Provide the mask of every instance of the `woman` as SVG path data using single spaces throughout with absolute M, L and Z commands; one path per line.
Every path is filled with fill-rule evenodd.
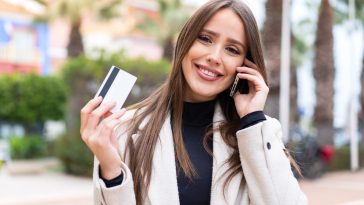
M 179 204 L 183 205 L 204 204 L 228 205 L 263 204 L 307 204 L 306 199 L 291 171 L 290 163 L 281 140 L 281 129 L 277 120 L 264 116 L 263 111 L 268 92 L 266 74 L 258 30 L 254 17 L 248 7 L 239 0 L 213 0 L 202 6 L 189 20 L 183 28 L 177 41 L 171 74 L 164 84 L 149 98 L 129 108 L 127 112 L 123 109 L 101 120 L 116 103 L 111 103 L 97 107 L 103 99 L 99 98 L 91 100 L 81 111 L 81 132 L 82 138 L 95 155 L 94 174 L 94 195 L 95 204 L 146 204 L 169 205 Z M 249 90 L 247 94 L 236 92 L 233 97 L 229 96 L 230 88 L 236 76 L 248 81 Z

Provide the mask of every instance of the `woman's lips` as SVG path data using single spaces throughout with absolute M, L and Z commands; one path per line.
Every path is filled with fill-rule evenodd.
M 197 74 L 203 79 L 209 81 L 214 81 L 219 79 L 222 75 L 218 74 L 220 73 L 213 72 L 210 70 L 206 69 L 202 66 L 197 64 L 195 64 L 195 66 L 197 70 Z

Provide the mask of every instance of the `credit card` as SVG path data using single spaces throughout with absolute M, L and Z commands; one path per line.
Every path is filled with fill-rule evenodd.
M 109 71 L 107 75 L 103 81 L 95 96 L 95 98 L 102 95 L 103 99 L 102 104 L 113 101 L 116 101 L 116 106 L 110 110 L 113 114 L 114 113 L 121 109 L 125 101 L 129 94 L 137 79 L 136 77 L 125 71 L 115 66 L 112 66 Z

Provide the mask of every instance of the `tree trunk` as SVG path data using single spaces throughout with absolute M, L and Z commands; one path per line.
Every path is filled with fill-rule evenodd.
M 361 92 L 360 99 L 361 111 L 359 115 L 359 127 L 361 131 L 362 138 L 363 140 L 364 138 L 364 56 L 363 54 L 362 62 L 362 66 L 361 77 L 360 82 L 361 80 Z
M 172 60 L 174 51 L 174 44 L 173 37 L 168 37 L 164 43 L 163 46 L 163 53 L 162 57 L 169 60 L 170 61 Z
M 290 127 L 291 129 L 298 125 L 299 121 L 298 109 L 297 94 L 297 82 L 296 67 L 292 61 L 291 59 L 290 74 Z
M 279 118 L 279 100 L 280 78 L 280 63 L 281 41 L 281 35 L 282 13 L 282 0 L 267 0 L 265 6 L 266 10 L 264 26 L 262 33 L 262 39 L 264 47 L 264 51 L 266 63 L 269 82 L 270 92 L 267 100 L 266 107 L 266 113 L 272 117 Z
M 79 129 L 80 115 L 80 111 L 85 104 L 92 98 L 94 94 L 92 90 L 89 89 L 89 85 L 92 80 L 92 77 L 80 75 L 79 76 L 75 78 L 74 82 L 71 82 L 71 85 L 72 89 L 70 93 L 70 96 L 67 105 L 66 125 L 68 131 L 69 130 Z
M 68 130 L 79 129 L 79 118 L 80 110 L 85 104 L 85 95 L 88 96 L 85 92 L 86 91 L 85 87 L 87 86 L 87 79 L 84 78 L 86 77 L 81 75 L 77 78 L 76 76 L 74 82 L 70 82 L 71 91 L 67 105 L 66 122 L 66 126 Z M 80 34 L 80 29 L 81 21 L 78 21 L 71 24 L 71 29 L 68 46 L 67 44 L 68 57 L 77 57 L 81 55 L 84 51 L 81 33 Z
M 290 60 L 291 58 L 290 65 L 290 127 L 291 129 L 297 126 L 298 126 L 300 118 L 298 111 L 298 95 L 297 68 L 297 64 L 294 62 L 293 57 L 293 52 L 291 52 L 290 55 Z M 292 31 L 291 34 L 291 48 L 294 48 L 296 43 L 296 39 Z
M 81 21 L 77 21 L 79 22 L 72 23 L 71 28 L 68 45 L 67 46 L 68 56 L 71 57 L 77 57 L 83 53 L 84 53 L 84 48 L 80 31 Z
M 30 135 L 35 133 L 32 133 L 32 131 L 33 123 L 22 123 L 22 127 L 24 128 L 24 132 L 25 136 L 29 136 Z
M 334 87 L 333 80 L 334 82 L 334 71 L 335 73 L 333 54 L 333 35 L 332 31 L 333 27 L 333 12 L 329 2 L 329 0 L 322 0 L 320 8 L 316 34 L 315 48 L 316 52 L 315 59 L 314 76 L 316 83 L 316 105 L 314 113 L 314 123 L 317 130 L 319 144 L 333 144 L 333 137 L 334 133 L 333 124 L 333 109 Z

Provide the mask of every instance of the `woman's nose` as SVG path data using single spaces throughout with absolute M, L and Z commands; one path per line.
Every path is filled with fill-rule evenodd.
M 221 64 L 221 49 L 217 47 L 216 47 L 212 49 L 211 49 L 210 53 L 207 55 L 207 59 L 208 63 L 210 63 L 217 66 Z

